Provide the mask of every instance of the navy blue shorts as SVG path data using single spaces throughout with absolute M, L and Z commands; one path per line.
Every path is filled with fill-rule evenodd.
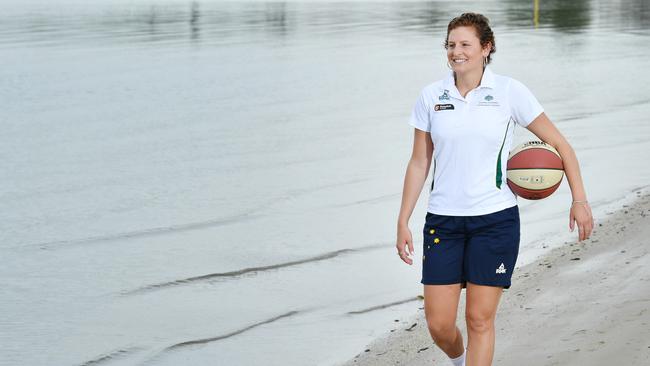
M 453 284 L 460 283 L 462 287 L 466 287 L 466 282 L 481 285 L 499 286 L 508 289 L 511 284 L 511 278 L 518 254 L 520 237 L 520 223 L 518 205 L 506 209 L 485 215 L 471 216 L 450 216 L 427 213 L 424 228 L 424 240 L 421 284 L 428 285 Z

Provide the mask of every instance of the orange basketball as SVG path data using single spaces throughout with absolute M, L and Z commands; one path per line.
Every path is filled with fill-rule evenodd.
M 551 146 L 541 141 L 529 141 L 518 146 L 510 152 L 507 165 L 507 183 L 511 190 L 517 195 L 525 199 L 535 200 L 545 198 L 552 194 L 560 185 L 564 175 L 562 159 L 557 151 Z

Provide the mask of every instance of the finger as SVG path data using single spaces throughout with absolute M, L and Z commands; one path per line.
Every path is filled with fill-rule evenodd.
M 573 214 L 570 214 L 569 217 L 569 227 L 571 232 L 573 232 L 574 228 L 574 218 Z
M 586 240 L 589 238 L 590 231 L 589 226 L 588 224 L 584 224 L 583 227 L 583 239 Z
M 580 224 L 578 224 L 579 234 L 579 240 L 582 241 L 585 239 L 585 229 L 584 225 Z
M 400 256 L 401 259 L 406 263 L 410 265 L 411 263 L 412 265 L 412 260 L 409 258 L 405 252 L 402 252 L 402 254 Z
M 406 252 L 403 249 L 398 252 L 399 257 L 406 263 L 411 265 L 412 261 L 408 256 Z
M 408 247 L 410 251 L 410 253 L 412 256 L 415 252 L 414 250 L 414 246 L 412 240 L 407 240 Z
M 405 246 L 405 258 L 406 263 L 411 264 L 413 263 L 412 256 L 414 254 L 410 253 L 409 254 L 408 246 L 409 245 Z

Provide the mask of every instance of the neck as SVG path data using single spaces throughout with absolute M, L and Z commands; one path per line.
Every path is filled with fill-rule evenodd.
M 455 85 L 463 97 L 471 90 L 479 86 L 483 75 L 484 69 L 480 67 L 480 69 L 468 71 L 464 73 L 458 73 L 454 72 Z

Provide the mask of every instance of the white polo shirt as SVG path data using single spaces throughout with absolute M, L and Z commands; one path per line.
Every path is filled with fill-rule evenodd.
M 495 74 L 486 66 L 480 85 L 467 93 L 464 99 L 455 86 L 453 72 L 445 79 L 432 83 L 423 89 L 412 112 L 409 123 L 416 128 L 430 133 L 434 148 L 433 182 L 428 204 L 428 212 L 441 215 L 462 216 L 471 216 L 488 214 L 517 205 L 517 199 L 506 183 L 506 167 L 516 124 L 525 127 L 543 112 L 543 108 L 526 86 L 512 78 Z

